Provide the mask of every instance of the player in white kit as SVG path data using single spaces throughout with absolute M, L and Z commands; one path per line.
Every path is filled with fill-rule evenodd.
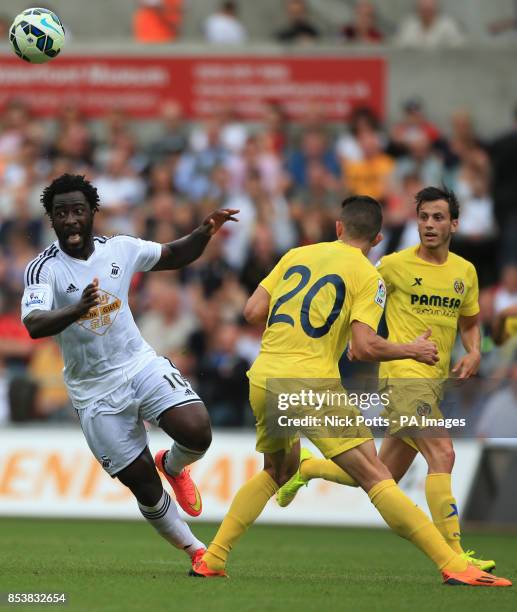
M 135 496 L 142 514 L 162 536 L 176 547 L 185 550 L 195 563 L 205 549 L 204 544 L 195 538 L 188 526 L 179 516 L 176 505 L 164 489 L 156 467 L 162 472 L 173 488 L 178 503 L 189 515 L 198 516 L 202 510 L 201 499 L 187 466 L 202 457 L 211 443 L 211 426 L 206 408 L 189 383 L 169 360 L 158 355 L 143 339 L 135 323 L 128 305 L 128 291 L 134 272 L 178 269 L 189 264 L 201 255 L 213 234 L 227 221 L 234 221 L 237 210 L 219 209 L 210 215 L 188 236 L 167 244 L 159 244 L 128 236 L 93 237 L 93 221 L 100 204 L 96 188 L 82 176 L 65 174 L 55 180 L 43 192 L 41 200 L 58 239 L 27 266 L 25 273 L 25 290 L 22 300 L 21 317 L 32 338 L 55 336 L 64 357 L 64 379 L 90 449 L 106 471 L 129 488 Z M 161 427 L 174 441 L 170 450 L 159 451 L 153 462 L 143 419 Z

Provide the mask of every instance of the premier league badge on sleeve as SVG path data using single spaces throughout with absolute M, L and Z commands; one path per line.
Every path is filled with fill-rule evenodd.
M 27 299 L 25 304 L 26 306 L 27 307 L 35 305 L 40 305 L 45 303 L 45 295 L 43 291 L 39 291 L 33 290 L 29 295 Z
M 386 288 L 383 280 L 379 278 L 378 283 L 378 289 L 375 297 L 374 300 L 381 308 L 384 308 L 386 300 Z

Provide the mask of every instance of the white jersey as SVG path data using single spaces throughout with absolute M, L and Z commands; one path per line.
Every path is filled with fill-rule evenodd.
M 90 310 L 74 323 L 55 336 L 60 346 L 64 361 L 64 378 L 72 403 L 76 409 L 83 409 L 92 402 L 110 393 L 141 371 L 156 355 L 155 351 L 144 341 L 136 325 L 128 304 L 128 292 L 133 273 L 140 271 L 149 271 L 161 257 L 161 244 L 126 236 L 116 236 L 111 238 L 94 237 L 95 250 L 87 260 L 72 258 L 60 249 L 57 240 L 28 265 L 25 271 L 25 290 L 22 300 L 21 315 L 22 321 L 32 311 L 58 309 L 76 303 L 87 285 L 98 277 L 101 303 Z

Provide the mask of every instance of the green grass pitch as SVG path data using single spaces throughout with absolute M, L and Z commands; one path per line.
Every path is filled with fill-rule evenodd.
M 225 611 L 354 611 L 402 611 L 423 612 L 441 610 L 480 612 L 517 611 L 517 586 L 505 589 L 487 589 L 442 586 L 439 576 L 430 562 L 408 543 L 386 530 L 284 526 L 253 526 L 243 538 L 233 553 L 229 566 L 230 580 L 208 580 L 187 578 L 188 560 L 184 554 L 173 549 L 143 522 L 16 519 L 0 519 L 0 592 L 66 592 L 70 599 L 64 610 L 104 611 L 167 610 L 196 612 Z M 505 535 L 469 534 L 464 538 L 468 545 L 496 559 L 499 573 L 517 582 L 517 538 Z M 208 542 L 217 527 L 210 524 L 194 524 L 196 535 Z M 12 609 L 44 609 L 34 606 L 12 606 Z M 57 609 L 52 605 L 45 605 L 45 609 Z

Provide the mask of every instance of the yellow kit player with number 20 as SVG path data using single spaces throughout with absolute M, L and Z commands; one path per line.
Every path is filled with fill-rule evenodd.
M 454 452 L 451 438 L 445 428 L 426 429 L 424 418 L 442 418 L 439 408 L 444 380 L 448 378 L 451 355 L 458 329 L 467 354 L 453 367 L 452 373 L 463 380 L 477 373 L 480 361 L 480 336 L 477 274 L 472 264 L 449 251 L 450 240 L 458 225 L 459 207 L 455 196 L 452 192 L 428 186 L 416 195 L 417 216 L 420 244 L 382 258 L 377 267 L 386 283 L 388 295 L 386 317 L 390 341 L 404 342 L 427 330 L 432 330 L 431 339 L 436 343 L 440 357 L 439 363 L 428 365 L 411 360 L 397 360 L 381 364 L 379 376 L 390 397 L 388 413 L 391 422 L 390 433 L 383 442 L 379 455 L 397 483 L 409 468 L 417 453 L 421 452 L 429 465 L 425 488 L 427 501 L 434 523 L 452 549 L 470 563 L 485 571 L 492 571 L 495 567 L 495 561 L 474 558 L 474 551 L 464 551 L 461 545 L 458 507 L 451 489 L 451 474 L 454 462 Z M 291 502 L 299 488 L 314 478 L 322 477 L 327 480 L 355 486 L 350 476 L 342 473 L 332 464 L 313 457 L 303 448 L 299 472 L 278 492 L 279 505 L 286 506 Z M 411 418 L 422 425 L 406 431 L 403 423 L 410 423 Z
M 432 366 L 438 361 L 436 346 L 423 334 L 411 342 L 395 344 L 377 336 L 376 331 L 384 307 L 385 288 L 379 273 L 365 257 L 371 248 L 381 240 L 382 211 L 378 202 L 367 196 L 354 196 L 344 201 L 340 218 L 336 223 L 338 241 L 298 248 L 287 253 L 249 299 L 244 314 L 249 322 L 266 324 L 259 356 L 249 371 L 251 405 L 257 421 L 257 450 L 264 454 L 264 469 L 248 481 L 237 493 L 225 518 L 207 551 L 191 570 L 191 575 L 199 577 L 224 577 L 228 555 L 240 537 L 261 513 L 267 502 L 297 470 L 300 457 L 299 439 L 274 438 L 266 429 L 266 388 L 270 379 L 328 379 L 331 385 L 339 378 L 338 361 L 346 341 L 351 340 L 359 359 L 375 361 L 414 359 Z M 369 431 L 355 428 L 351 435 L 332 438 L 308 436 L 336 468 L 346 471 L 365 491 L 388 525 L 397 533 L 421 549 L 436 565 L 441 572 L 445 583 L 481 586 L 510 586 L 510 581 L 487 574 L 470 564 L 453 551 L 427 516 L 406 497 L 396 484 L 389 471 L 379 458 Z

